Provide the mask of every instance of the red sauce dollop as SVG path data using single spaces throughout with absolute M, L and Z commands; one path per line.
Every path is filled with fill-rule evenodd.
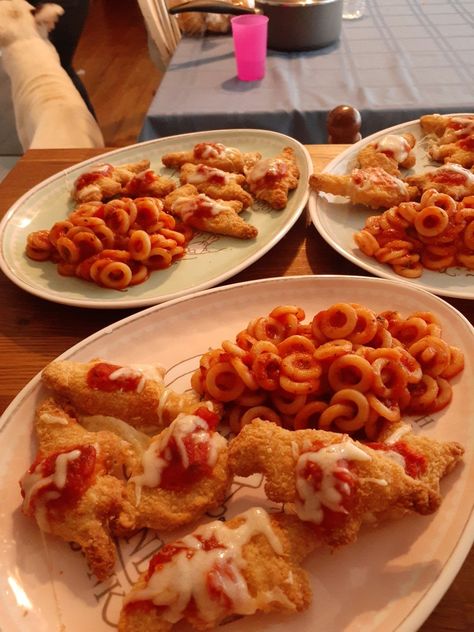
M 104 167 L 99 170 L 85 173 L 78 177 L 75 183 L 76 190 L 79 190 L 91 184 L 104 177 L 108 177 L 112 174 L 113 170 L 113 165 L 104 165 Z
M 427 460 L 425 456 L 412 450 L 405 442 L 399 441 L 390 445 L 379 442 L 373 442 L 364 444 L 373 449 L 384 451 L 393 451 L 398 453 L 404 458 L 405 464 L 405 472 L 413 478 L 419 478 L 427 471 Z
M 111 380 L 110 375 L 122 367 L 117 365 L 102 362 L 96 364 L 88 370 L 87 379 L 87 383 L 89 387 L 95 390 L 100 390 L 105 392 L 124 391 L 131 391 L 136 390 L 141 378 L 138 374 L 135 376 L 124 376 L 117 379 Z

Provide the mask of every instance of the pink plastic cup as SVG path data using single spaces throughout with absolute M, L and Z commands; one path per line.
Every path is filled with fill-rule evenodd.
M 262 79 L 265 74 L 267 43 L 268 17 L 261 15 L 248 14 L 250 15 L 242 15 L 231 18 L 232 31 L 238 78 L 243 81 L 254 81 Z

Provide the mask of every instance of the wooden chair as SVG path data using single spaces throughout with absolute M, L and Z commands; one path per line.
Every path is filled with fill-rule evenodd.
M 138 0 L 138 4 L 143 16 L 149 39 L 149 45 L 150 57 L 160 71 L 164 72 L 177 45 L 180 40 L 181 35 L 177 20 L 174 16 L 169 15 L 166 0 Z

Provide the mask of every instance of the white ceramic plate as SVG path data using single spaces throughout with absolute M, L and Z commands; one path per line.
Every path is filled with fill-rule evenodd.
M 444 296 L 474 299 L 474 271 L 459 267 L 452 267 L 443 272 L 437 272 L 424 269 L 422 276 L 416 279 L 403 278 L 396 274 L 388 264 L 383 264 L 363 254 L 356 245 L 353 238 L 354 233 L 362 229 L 368 216 L 375 215 L 374 211 L 361 206 L 348 203 L 344 198 L 312 192 L 309 199 L 308 207 L 313 224 L 324 239 L 343 256 L 357 265 L 377 276 L 388 279 L 397 279 L 425 289 L 439 295 Z M 426 152 L 427 146 L 427 139 L 419 124 L 419 119 L 385 129 L 361 140 L 347 149 L 327 165 L 324 171 L 336 175 L 348 174 L 356 165 L 356 156 L 365 145 L 388 134 L 410 132 L 415 135 L 417 142 L 415 149 L 417 161 L 414 169 L 406 173 L 421 173 L 440 165 L 431 161 Z
M 303 210 L 309 194 L 308 179 L 312 169 L 312 161 L 304 146 L 288 136 L 270 131 L 237 129 L 201 132 L 170 137 L 146 142 L 117 150 L 83 162 L 59 173 L 39 184 L 19 199 L 7 213 L 0 225 L 0 265 L 6 275 L 21 288 L 33 294 L 55 302 L 89 308 L 128 308 L 152 305 L 217 285 L 249 266 L 274 246 L 291 228 Z M 260 202 L 254 204 L 251 210 L 243 213 L 243 217 L 258 228 L 259 234 L 255 240 L 241 240 L 200 233 L 191 241 L 186 256 L 166 270 L 153 272 L 146 282 L 122 291 L 108 290 L 76 278 L 61 277 L 52 262 L 35 262 L 27 258 L 24 251 L 27 235 L 36 230 L 49 229 L 55 221 L 63 220 L 73 207 L 70 194 L 74 180 L 95 163 L 107 161 L 113 164 L 121 164 L 147 158 L 157 172 L 171 174 L 161 163 L 161 156 L 169 152 L 191 149 L 195 143 L 207 140 L 237 147 L 243 151 L 259 151 L 265 158 L 277 154 L 286 146 L 293 147 L 301 174 L 298 188 L 290 194 L 289 202 L 284 210 L 277 211 Z
M 309 276 L 265 280 L 213 289 L 145 310 L 91 336 L 60 357 L 83 361 L 99 356 L 119 362 L 160 362 L 168 368 L 166 381 L 177 390 L 185 390 L 203 352 L 238 333 L 253 317 L 266 314 L 276 305 L 294 303 L 304 308 L 308 321 L 315 312 L 339 301 L 359 302 L 375 310 L 395 309 L 405 314 L 422 309 L 434 312 L 442 322 L 444 339 L 464 350 L 467 367 L 453 381 L 454 399 L 444 411 L 418 421 L 421 432 L 442 440 L 457 440 L 466 447 L 465 463 L 442 481 L 443 502 L 438 512 L 429 517 L 413 516 L 361 535 L 356 543 L 334 552 L 316 551 L 305 565 L 313 581 L 313 603 L 307 612 L 287 618 L 280 615 L 254 616 L 224 626 L 230 632 L 294 631 L 355 632 L 406 632 L 415 630 L 431 612 L 457 573 L 474 539 L 474 422 L 474 396 L 472 385 L 474 354 L 474 330 L 465 318 L 443 300 L 407 284 L 365 277 Z M 36 526 L 21 514 L 18 481 L 33 459 L 32 420 L 35 407 L 46 394 L 37 376 L 16 398 L 5 413 L 0 424 L 2 499 L 0 507 L 0 618 L 2 631 L 43 632 L 81 632 L 88 629 L 101 632 L 112 629 L 117 620 L 122 597 L 162 542 L 155 533 L 145 531 L 127 541 L 120 541 L 116 575 L 99 585 L 88 573 L 83 557 L 64 542 L 47 535 L 43 540 Z M 234 515 L 254 504 L 268 505 L 263 496 L 260 477 L 236 480 L 233 498 L 213 516 Z

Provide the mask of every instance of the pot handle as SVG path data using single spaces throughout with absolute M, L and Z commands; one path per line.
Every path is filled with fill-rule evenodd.
M 202 12 L 226 14 L 238 15 L 259 13 L 259 10 L 232 4 L 223 0 L 191 0 L 175 6 L 168 9 L 169 14 L 175 14 L 189 12 Z

